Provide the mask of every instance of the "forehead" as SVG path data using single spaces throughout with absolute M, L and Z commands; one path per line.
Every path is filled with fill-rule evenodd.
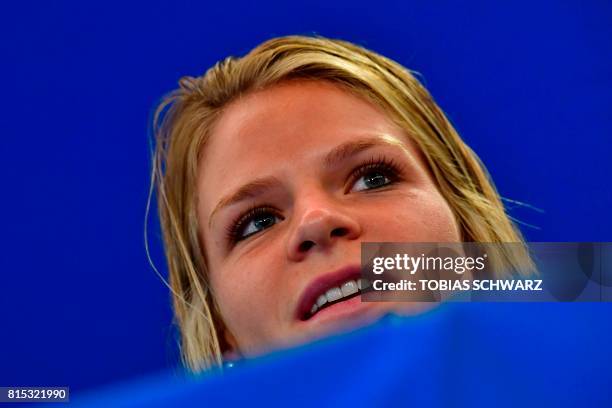
M 286 83 L 244 96 L 229 105 L 218 120 L 202 153 L 199 169 L 198 192 L 202 206 L 209 210 L 215 200 L 254 178 L 289 173 L 302 165 L 307 167 L 314 158 L 322 156 L 335 146 L 359 137 L 367 137 L 396 135 L 401 138 L 403 133 L 380 108 L 340 87 L 326 82 L 303 81 Z

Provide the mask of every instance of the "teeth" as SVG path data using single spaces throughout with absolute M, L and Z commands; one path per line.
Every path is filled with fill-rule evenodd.
M 326 292 L 318 297 L 316 301 L 313 305 L 310 311 L 311 316 L 315 314 L 322 306 L 329 302 L 333 302 L 339 299 L 355 294 L 360 290 L 369 287 L 370 283 L 364 279 L 360 279 L 356 280 L 350 280 L 344 283 L 339 287 L 335 287 L 330 289 Z
M 318 310 L 318 306 L 315 304 L 314 304 L 311 309 L 310 314 L 313 315 Z
M 343 297 L 341 290 L 337 286 L 333 288 L 329 289 L 325 294 L 328 300 L 328 302 L 332 302 L 339 299 Z
M 327 303 L 327 296 L 326 298 L 325 294 L 321 294 L 323 295 L 320 295 L 316 302 L 316 306 L 320 307 L 326 303 Z
M 345 297 L 353 294 L 357 292 L 358 292 L 358 288 L 357 284 L 354 280 L 350 280 L 352 281 L 345 282 L 341 287 L 342 296 Z
M 359 279 L 357 283 L 359 290 L 361 290 L 370 286 L 370 283 L 365 279 Z

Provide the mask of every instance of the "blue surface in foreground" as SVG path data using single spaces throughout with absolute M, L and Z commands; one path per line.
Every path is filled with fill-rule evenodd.
M 417 317 L 388 316 L 375 325 L 298 348 L 243 362 L 222 374 L 216 372 L 191 381 L 168 374 L 119 388 L 113 388 L 71 399 L 82 406 L 101 407 L 141 406 L 146 407 L 240 405 L 290 404 L 294 406 L 396 406 L 421 405 L 452 406 L 602 406 L 608 403 L 612 386 L 612 325 L 610 304 L 501 304 L 447 304 Z

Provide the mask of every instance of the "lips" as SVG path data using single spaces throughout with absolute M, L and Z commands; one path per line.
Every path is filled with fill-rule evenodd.
M 349 265 L 332 272 L 322 275 L 311 282 L 306 288 L 301 296 L 296 309 L 296 319 L 303 321 L 307 320 L 321 307 L 325 307 L 330 304 L 345 300 L 355 296 L 360 293 L 357 286 L 360 280 L 361 272 L 359 265 Z M 326 301 L 325 297 L 326 293 L 330 295 Z

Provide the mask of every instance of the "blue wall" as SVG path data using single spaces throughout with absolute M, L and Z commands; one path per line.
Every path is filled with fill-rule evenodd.
M 388 56 L 421 73 L 425 83 L 465 139 L 485 161 L 502 195 L 544 209 L 544 213 L 517 207 L 510 214 L 538 228 L 522 227 L 530 241 L 612 241 L 610 176 L 612 172 L 612 3 L 604 1 L 582 2 L 541 1 L 436 3 L 430 2 L 316 2 L 270 6 L 249 2 L 98 2 L 61 2 L 52 6 L 46 1 L 0 11 L 1 57 L 0 173 L 2 180 L 0 255 L 0 385 L 68 385 L 76 391 L 127 379 L 179 364 L 168 293 L 147 263 L 142 239 L 149 167 L 147 128 L 152 107 L 184 75 L 198 75 L 223 56 L 242 54 L 261 41 L 277 35 L 315 33 L 356 42 Z M 163 265 L 158 231 L 150 238 L 156 263 Z

